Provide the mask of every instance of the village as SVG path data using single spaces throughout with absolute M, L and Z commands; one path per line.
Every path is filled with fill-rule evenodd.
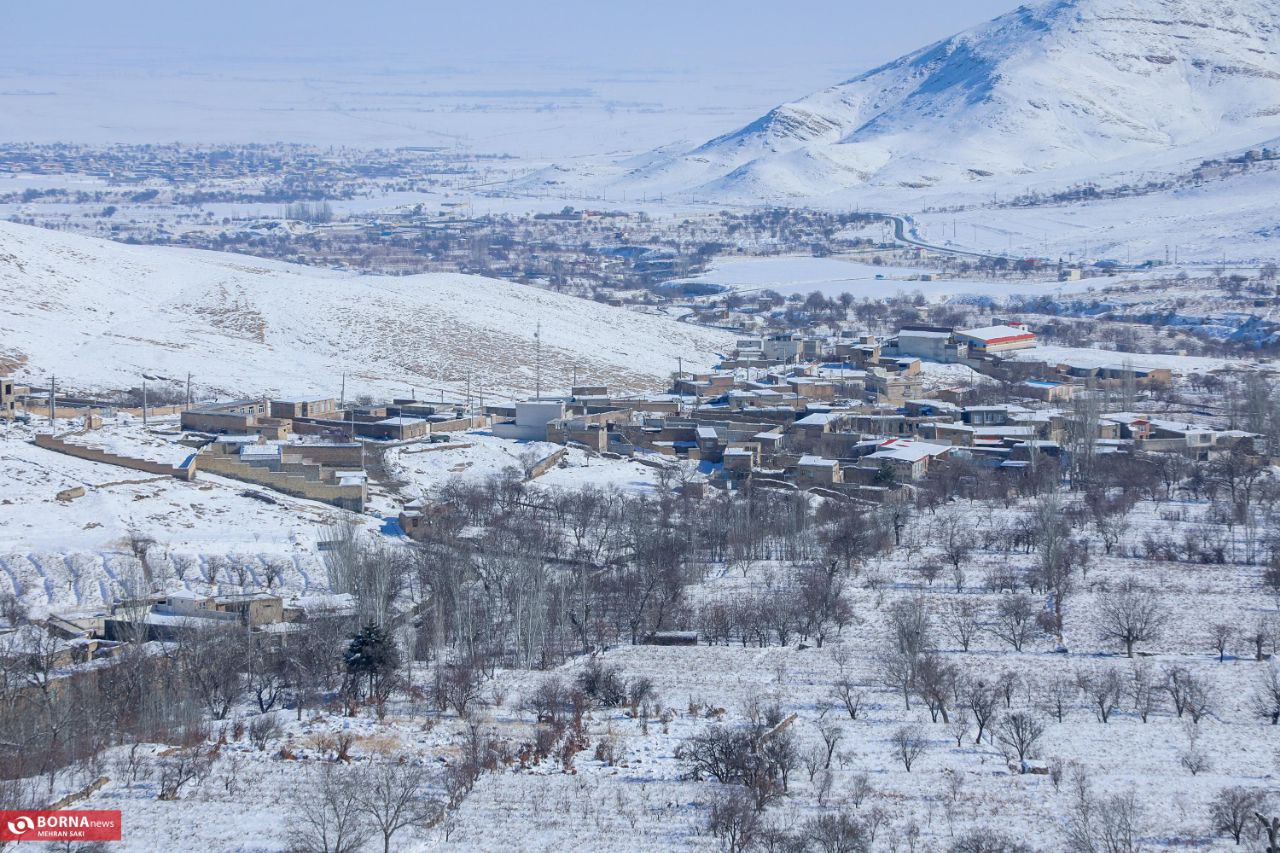
M 589 349 L 552 367 L 539 335 L 509 357 L 526 391 L 496 395 L 494 376 L 379 396 L 346 375 L 316 375 L 295 393 L 209 394 L 219 378 L 150 380 L 112 392 L 71 388 L 21 368 L 0 381 L 0 660 L 9 707 L 0 746 L 17 802 L 89 800 L 155 818 L 201 814 L 255 790 L 254 820 L 313 814 L 331 777 L 358 791 L 366 768 L 392 772 L 385 755 L 415 755 L 413 793 L 432 843 L 463 849 L 519 844 L 511 810 L 568 845 L 581 835 L 571 811 L 610 797 L 613 823 L 635 820 L 637 845 L 694 847 L 789 822 L 813 832 L 839 808 L 845 833 L 921 833 L 941 842 L 988 821 L 990 802 L 1016 803 L 1016 836 L 1058 813 L 1097 808 L 1150 837 L 1165 790 L 1153 781 L 1132 801 L 1079 786 L 1190 772 L 1214 781 L 1175 797 L 1179 837 L 1215 842 L 1203 816 L 1229 802 L 1262 804 L 1232 774 L 1269 778 L 1274 756 L 1258 733 L 1274 716 L 1277 643 L 1274 467 L 1279 435 L 1273 364 L 1259 354 L 1185 355 L 1186 336 L 1105 320 L 1080 331 L 1045 311 L 898 296 L 858 301 L 717 292 L 669 298 L 689 328 L 714 329 L 713 350 L 687 351 L 645 385 L 578 380 Z M 701 756 L 734 730 L 781 750 L 756 777 L 729 771 L 712 783 Z M 386 664 L 364 673 L 351 649 L 380 642 Z M 1069 344 L 1131 334 L 1132 349 Z M 923 828 L 917 816 L 940 801 L 950 816 Z M 135 843 L 163 845 L 166 832 L 152 828 Z M 281 801 L 277 777 L 299 792 Z
M 0 379 L 0 421 L 28 426 L 36 448 L 193 484 L 212 475 L 249 485 L 244 495 L 272 504 L 278 495 L 374 518 L 385 536 L 424 539 L 434 528 L 433 517 L 450 508 L 436 497 L 437 486 L 469 466 L 473 447 L 497 454 L 518 478 L 530 482 L 571 464 L 581 470 L 566 483 L 589 484 L 613 467 L 612 480 L 655 491 L 660 484 L 699 499 L 708 491 L 776 490 L 871 507 L 915 503 L 922 491 L 966 497 L 994 491 L 1033 493 L 1088 460 L 1137 465 L 1156 454 L 1204 462 L 1229 456 L 1266 464 L 1267 437 L 1243 428 L 1249 416 L 1206 411 L 1204 405 L 1179 405 L 1169 391 L 1186 379 L 1169 367 L 1143 366 L 1141 357 L 1115 355 L 1111 362 L 1038 358 L 1038 335 L 1017 318 L 1006 318 L 981 329 L 905 326 L 889 337 L 843 331 L 825 336 L 789 332 L 744 339 L 710 372 L 673 371 L 669 386 L 655 393 L 611 393 L 607 386 L 577 386 L 508 403 L 404 399 L 382 402 L 319 396 L 187 402 L 129 408 Z M 150 641 L 201 628 L 202 620 L 234 620 L 254 631 L 275 632 L 278 639 L 315 609 L 350 616 L 350 602 L 314 589 L 288 589 L 281 569 L 265 566 L 196 586 L 176 580 L 103 599 L 98 608 L 49 609 L 40 623 L 66 646 L 67 664 L 109 654 L 139 618 Z M 427 484 L 387 470 L 391 456 L 430 453 L 438 476 Z M 85 496 L 84 486 L 72 486 L 52 497 L 67 505 Z

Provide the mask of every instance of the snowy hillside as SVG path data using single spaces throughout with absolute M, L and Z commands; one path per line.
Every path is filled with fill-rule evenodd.
M 635 166 L 619 183 L 672 193 L 684 190 L 727 198 L 815 197 L 866 185 L 914 190 L 1050 172 L 1096 174 L 1106 166 L 1148 168 L 1151 158 L 1201 156 L 1264 142 L 1280 133 L 1280 6 L 1266 0 L 1055 0 L 1019 8 L 979 27 L 927 47 L 833 87 L 776 108 L 754 122 L 681 155 Z
M 728 335 L 516 284 L 473 276 L 442 274 L 384 278 L 333 272 L 235 255 L 120 244 L 0 222 L 0 366 L 40 383 L 52 372 L 65 388 L 123 388 L 139 385 L 142 375 L 184 381 L 189 370 L 202 393 L 337 393 L 342 372 L 348 372 L 348 392 L 439 394 L 439 388 L 461 389 L 467 381 L 493 398 L 533 390 L 535 326 L 542 324 L 543 388 L 567 388 L 576 367 L 579 379 L 631 388 L 649 387 L 673 369 L 679 356 L 689 365 L 706 365 L 732 340 Z

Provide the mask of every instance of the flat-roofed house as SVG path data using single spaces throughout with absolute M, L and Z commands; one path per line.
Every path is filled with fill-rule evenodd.
M 936 328 L 919 328 L 905 327 L 899 331 L 890 348 L 892 354 L 904 357 L 915 357 L 941 363 L 953 363 L 968 355 L 968 344 L 954 340 L 951 330 Z
M 258 592 L 219 596 L 214 599 L 213 609 L 219 612 L 237 614 L 242 622 L 250 628 L 254 628 L 283 621 L 283 602 L 280 597 L 269 593 Z
M 1062 402 L 1069 401 L 1073 396 L 1078 386 L 1045 380 L 1029 380 L 1022 383 L 1021 387 L 1027 395 L 1046 402 Z
M 217 403 L 211 403 L 199 405 L 181 413 L 180 422 L 182 429 L 201 432 L 227 434 L 243 434 L 251 432 L 259 418 L 267 414 L 267 405 L 264 400 L 244 399 Z
M 530 400 L 515 403 L 515 420 L 497 423 L 492 426 L 493 435 L 512 440 L 547 440 L 548 425 L 565 418 L 566 406 L 564 400 Z
M 336 399 L 320 396 L 283 399 L 272 400 L 270 404 L 270 416 L 274 418 L 322 418 L 334 416 L 339 410 Z
M 756 454 L 750 449 L 745 447 L 731 447 L 724 450 L 723 455 L 723 473 L 726 478 L 735 479 L 747 478 L 751 475 L 756 458 Z
M 1006 325 L 999 325 L 955 332 L 956 339 L 967 344 L 971 351 L 977 353 L 997 353 L 1036 347 L 1037 343 L 1037 335 L 1024 328 Z
M 798 485 L 805 486 L 826 486 L 843 483 L 843 472 L 838 461 L 817 456 L 808 455 L 800 457 L 797 463 L 795 479 Z
M 12 377 L 0 376 L 0 418 L 13 418 L 16 414 L 16 404 L 15 383 Z
M 862 458 L 858 467 L 877 469 L 886 464 L 900 479 L 917 480 L 925 476 L 932 460 L 944 457 L 950 453 L 952 447 L 907 439 L 889 439 L 881 444 L 879 450 Z

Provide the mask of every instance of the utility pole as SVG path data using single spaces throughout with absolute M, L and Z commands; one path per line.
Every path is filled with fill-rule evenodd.
M 49 403 L 49 417 L 51 425 L 55 421 L 56 405 L 56 375 L 52 375 L 50 380 Z
M 148 420 L 147 415 L 148 402 L 147 397 L 147 389 L 146 380 L 144 376 L 142 383 L 142 418 L 144 429 L 147 427 Z
M 540 332 L 541 326 L 540 321 L 537 324 L 535 332 L 535 401 L 541 398 L 541 337 Z
M 186 409 L 190 410 L 192 402 L 192 380 L 191 373 L 187 372 L 186 395 Z
M 340 409 L 345 408 L 345 386 L 346 374 L 344 370 L 342 374 L 341 382 L 340 401 Z

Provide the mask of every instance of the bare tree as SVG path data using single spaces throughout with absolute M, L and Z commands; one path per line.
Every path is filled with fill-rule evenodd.
M 1252 826 L 1254 816 L 1264 808 L 1265 794 L 1260 790 L 1236 786 L 1221 789 L 1210 804 L 1210 819 L 1212 828 L 1217 832 L 1228 835 L 1239 845 L 1247 829 Z
M 973 715 L 976 728 L 974 742 L 980 744 L 984 732 L 989 726 L 995 714 L 999 704 L 999 700 L 995 691 L 988 685 L 981 681 L 971 681 L 963 692 L 964 703 Z
M 1218 655 L 1219 662 L 1223 662 L 1227 651 L 1235 634 L 1235 627 L 1232 623 L 1216 622 L 1210 625 L 1207 633 L 1209 642 Z
M 968 734 L 972 719 L 971 713 L 967 707 L 960 705 L 953 713 L 949 722 L 948 726 L 957 743 L 957 748 L 961 748 L 964 737 Z
M 1263 673 L 1255 687 L 1251 700 L 1251 706 L 1257 715 L 1268 720 L 1273 725 L 1280 725 L 1280 669 L 1273 661 Z
M 948 853 L 1034 853 L 1031 847 L 991 827 L 984 826 L 970 831 L 956 839 L 948 849 Z
M 1098 617 L 1098 630 L 1102 639 L 1116 641 L 1123 645 L 1128 657 L 1132 658 L 1134 647 L 1137 643 L 1150 641 L 1158 637 L 1166 618 L 1165 611 L 1158 597 L 1153 591 L 1128 584 L 1117 591 L 1100 595 L 1097 603 Z
M 361 624 L 372 622 L 377 625 L 387 625 L 390 617 L 392 604 L 405 588 L 412 566 L 412 557 L 407 549 L 391 547 L 376 541 L 363 538 L 359 528 L 348 523 L 334 528 L 329 533 L 330 547 L 325 553 L 325 563 L 331 587 L 335 592 L 351 594 L 356 601 Z
M 290 828 L 296 848 L 307 853 L 355 853 L 365 845 L 373 831 L 361 802 L 363 792 L 357 770 L 332 764 L 324 764 L 307 783 L 297 787 L 293 802 Z
M 1030 598 L 1021 592 L 1003 597 L 997 605 L 996 613 L 991 625 L 991 630 L 994 635 L 1008 643 L 1017 651 L 1022 651 L 1023 646 L 1034 633 L 1036 608 Z
M 1089 673 L 1081 671 L 1077 673 L 1077 683 L 1082 693 L 1086 696 L 1093 707 L 1099 722 L 1107 723 L 1123 695 L 1124 683 L 1117 670 L 1108 667 L 1099 672 Z
M 359 804 L 365 815 L 384 839 L 384 853 L 390 853 L 392 837 L 401 829 L 425 824 L 439 816 L 444 806 L 430 794 L 431 776 L 423 766 L 410 762 L 382 761 L 356 779 L 359 789 Z
M 847 814 L 823 814 L 805 823 L 799 839 L 807 839 L 819 853 L 854 853 L 871 849 L 870 833 L 864 821 Z
M 889 610 L 888 636 L 876 657 L 876 669 L 882 683 L 889 688 L 901 692 L 905 706 L 909 711 L 911 695 L 915 684 L 916 671 L 920 658 L 931 644 L 931 618 L 922 597 L 894 601 Z
M 1079 687 L 1076 681 L 1062 674 L 1055 674 L 1037 683 L 1040 689 L 1039 707 L 1060 723 L 1064 721 L 1066 713 L 1079 693 Z
M 937 514 L 933 538 L 938 543 L 943 555 L 955 574 L 959 575 L 974 546 L 973 521 L 966 515 L 953 507 Z
M 927 653 L 920 656 L 917 663 L 913 687 L 927 707 L 934 723 L 940 719 L 945 725 L 949 720 L 948 709 L 954 695 L 958 676 L 956 669 L 936 653 Z
M 166 652 L 177 665 L 177 671 L 204 705 L 214 719 L 224 719 L 243 693 L 243 673 L 247 663 L 248 638 L 244 630 L 236 623 L 194 627 L 182 632 L 175 643 L 165 646 Z
M 848 714 L 851 720 L 856 720 L 860 714 L 865 695 L 863 687 L 854 681 L 848 670 L 848 654 L 846 650 L 840 649 L 832 654 L 833 658 L 837 665 L 838 673 L 832 688 L 832 694 L 841 704 Z
M 1194 776 L 1209 769 L 1211 765 L 1208 756 L 1200 746 L 1201 728 L 1193 722 L 1184 722 L 1183 731 L 1186 742 L 1186 747 L 1179 755 L 1179 763 Z
M 1034 757 L 1034 751 L 1044 732 L 1044 725 L 1029 712 L 1016 711 L 1005 715 L 996 727 L 996 737 L 1008 750 L 1016 756 L 1020 766 L 1020 772 L 1026 773 L 1026 759 Z
M 824 761 L 822 768 L 829 770 L 836 747 L 843 737 L 843 731 L 839 725 L 833 721 L 820 722 L 818 728 L 824 744 L 823 755 Z
M 726 848 L 730 853 L 742 853 L 753 846 L 763 821 L 760 810 L 756 808 L 749 795 L 739 789 L 719 796 L 711 805 L 708 820 L 708 829 L 712 835 L 723 840 Z
M 907 773 L 911 772 L 912 766 L 927 749 L 928 741 L 920 725 L 909 725 L 898 728 L 892 736 L 891 741 L 895 752 L 903 763 Z
M 1126 686 L 1126 694 L 1133 704 L 1134 711 L 1143 723 L 1147 723 L 1151 714 L 1160 707 L 1161 686 L 1153 675 L 1151 665 L 1145 661 L 1135 661 L 1131 668 L 1130 677 Z
M 157 776 L 160 790 L 159 800 L 176 800 L 184 786 L 193 781 L 207 777 L 212 765 L 212 759 L 209 754 L 197 747 L 176 750 L 159 760 L 159 768 Z
M 949 602 L 942 612 L 940 620 L 947 635 L 960 646 L 963 651 L 969 652 L 972 644 L 981 629 L 980 610 L 973 601 L 966 599 L 956 599 Z
M 1071 777 L 1072 803 L 1065 828 L 1064 849 L 1072 853 L 1137 853 L 1142 832 L 1142 816 L 1133 794 L 1129 792 L 1103 797 L 1095 795 L 1087 774 L 1082 770 L 1077 770 Z

